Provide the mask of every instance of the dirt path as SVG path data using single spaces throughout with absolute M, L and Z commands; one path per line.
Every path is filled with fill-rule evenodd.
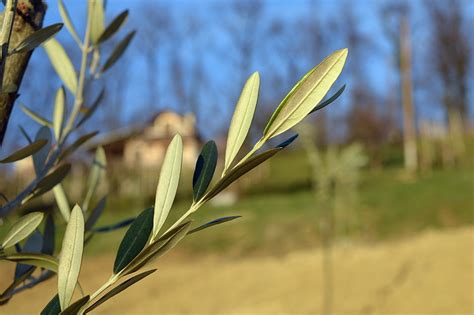
M 294 253 L 284 257 L 253 258 L 233 261 L 211 258 L 195 260 L 172 257 L 165 258 L 158 266 L 159 270 L 141 283 L 97 309 L 99 314 L 319 314 L 322 300 L 321 254 L 319 250 Z M 334 251 L 334 314 L 474 314 L 474 227 L 448 231 L 424 233 L 412 239 L 369 246 L 338 246 Z M 0 314 L 36 314 L 54 294 L 55 280 L 41 287 L 18 296 L 6 306 L 0 308 Z M 80 278 L 86 291 L 96 288 L 107 278 L 113 257 L 87 258 Z M 10 265 L 0 264 L 2 277 L 4 272 Z M 6 279 L 2 278 L 2 288 Z

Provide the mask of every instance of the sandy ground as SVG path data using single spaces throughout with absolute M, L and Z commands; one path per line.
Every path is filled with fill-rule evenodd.
M 317 314 L 321 312 L 323 286 L 322 281 L 322 254 L 320 249 L 293 253 L 283 257 L 256 257 L 231 261 L 217 258 L 166 257 L 160 262 L 156 273 L 97 309 L 99 314 Z M 426 232 L 413 238 L 369 246 L 337 245 L 333 251 L 334 275 L 333 314 L 474 314 L 474 227 L 447 231 Z M 7 305 L 0 308 L 0 314 L 36 314 L 55 293 L 55 280 L 17 296 Z M 81 281 L 87 293 L 96 288 L 107 278 L 114 257 L 88 257 L 81 273 Z M 5 270 L 11 270 L 10 265 L 0 264 L 2 287 L 6 286 Z

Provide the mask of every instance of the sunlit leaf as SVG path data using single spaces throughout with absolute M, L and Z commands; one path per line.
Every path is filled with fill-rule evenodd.
M 41 212 L 33 212 L 23 216 L 16 221 L 10 228 L 4 237 L 2 242 L 1 248 L 7 248 L 13 246 L 27 237 L 38 227 L 42 220 L 45 215 Z
M 21 105 L 21 107 L 22 111 L 35 121 L 41 125 L 51 127 L 53 127 L 53 124 L 48 120 L 44 118 L 30 109 L 23 105 Z
M 258 98 L 260 80 L 258 72 L 254 72 L 247 81 L 243 89 L 235 109 L 231 122 L 228 135 L 225 156 L 224 174 L 228 168 L 229 168 L 240 149 L 249 131 L 254 114 Z
M 37 152 L 42 148 L 48 143 L 48 141 L 43 139 L 40 139 L 16 151 L 7 157 L 1 160 L 0 159 L 0 163 L 9 163 L 24 159 L 25 158 L 30 156 Z
M 59 185 L 54 186 L 53 191 L 54 196 L 59 209 L 61 214 L 66 222 L 70 221 L 69 220 L 70 214 L 70 208 L 68 199 L 65 191 L 61 183 L 57 184 Z
M 105 152 L 102 147 L 97 147 L 92 166 L 87 183 L 88 188 L 83 202 L 83 209 L 86 213 L 89 208 L 89 204 L 101 181 L 104 178 L 107 164 Z
M 40 29 L 36 31 L 27 37 L 21 42 L 13 50 L 8 53 L 10 54 L 21 53 L 30 51 L 34 49 L 49 39 L 62 29 L 63 25 L 62 23 L 58 23 Z
M 243 175 L 245 174 L 277 153 L 282 149 L 280 148 L 274 148 L 259 154 L 252 157 L 242 164 L 235 167 L 230 171 L 216 183 L 213 187 L 203 198 L 204 202 L 211 199 L 230 185 Z
M 70 220 L 67 225 L 62 244 L 61 253 L 59 260 L 58 273 L 58 292 L 61 308 L 61 309 L 65 309 L 69 304 L 73 295 L 74 290 L 76 286 L 81 264 L 83 251 L 84 231 L 84 220 L 82 210 L 77 204 L 71 212 Z
M 61 311 L 60 303 L 58 294 L 56 294 L 45 307 L 41 312 L 40 315 L 58 315 Z
M 90 300 L 90 296 L 88 295 L 86 295 L 73 303 L 59 314 L 62 315 L 77 315 L 80 309 Z
M 114 65 L 123 54 L 129 45 L 135 34 L 135 31 L 131 31 L 133 32 L 128 33 L 126 37 L 117 45 L 105 63 L 100 72 L 104 72 Z
M 77 85 L 77 79 L 76 72 L 72 63 L 69 57 L 64 49 L 60 43 L 53 38 L 43 44 L 43 45 L 53 67 L 59 76 L 66 87 L 74 94 L 76 93 Z
M 178 186 L 182 166 L 183 146 L 181 136 L 176 134 L 168 147 L 163 162 L 157 187 L 155 198 L 154 210 L 153 231 L 152 239 L 156 238 L 168 215 L 174 201 Z
M 43 245 L 43 237 L 39 231 L 35 230 L 26 240 L 25 245 L 21 248 L 21 252 L 36 253 L 40 253 Z M 22 277 L 22 275 L 28 272 L 31 268 L 35 268 L 32 266 L 19 263 L 16 265 L 14 279 L 18 279 L 18 278 Z
M 66 27 L 71 35 L 75 40 L 78 43 L 82 42 L 81 41 L 73 24 L 69 14 L 63 2 L 63 0 L 58 0 L 58 5 L 60 14 L 63 21 Z
M 317 105 L 310 113 L 310 114 L 323 108 L 329 105 L 339 98 L 339 97 L 343 92 L 345 89 L 346 85 L 343 85 L 336 93 L 326 100 Z
M 44 268 L 53 272 L 58 273 L 58 262 L 56 258 L 52 256 L 44 254 L 38 253 L 24 253 L 16 253 L 8 255 L 4 258 L 10 261 L 26 264 L 38 267 Z
M 150 236 L 153 226 L 153 208 L 148 208 L 141 213 L 134 221 L 127 231 L 119 247 L 114 264 L 113 272 L 117 273 L 129 264 L 142 250 L 146 244 Z
M 101 35 L 98 40 L 99 44 L 100 43 L 104 42 L 110 38 L 117 32 L 127 19 L 128 15 L 128 10 L 125 10 L 115 17 L 114 19 L 107 27 Z
M 242 216 L 229 216 L 225 217 L 219 218 L 202 225 L 195 228 L 189 231 L 187 234 L 191 234 L 205 229 L 213 226 L 216 225 L 231 221 L 241 217 Z
M 91 31 L 90 36 L 92 44 L 97 44 L 101 34 L 104 32 L 105 24 L 104 9 L 104 5 L 103 0 L 90 0 L 89 5 L 93 7 L 91 8 L 92 16 L 90 17 L 91 21 Z
M 117 286 L 108 292 L 97 301 L 84 311 L 86 313 L 90 312 L 114 296 L 118 294 L 149 275 L 156 271 L 156 268 L 151 270 L 140 273 L 121 283 Z
M 207 189 L 213 177 L 217 163 L 218 155 L 217 151 L 217 147 L 214 141 L 208 141 L 203 147 L 199 156 L 197 160 L 193 177 L 193 196 L 195 201 L 199 200 L 203 196 Z
M 280 134 L 293 127 L 308 115 L 313 110 L 314 106 L 320 102 L 331 87 L 341 72 L 343 68 L 347 55 L 347 49 L 343 49 L 333 53 L 325 59 L 317 66 L 307 73 L 295 86 L 283 100 L 273 114 L 264 130 L 264 139 L 270 139 Z
M 55 101 L 53 125 L 54 131 L 55 136 L 58 142 L 60 141 L 62 135 L 63 123 L 63 122 L 65 118 L 66 110 L 65 112 L 66 101 L 65 97 L 66 97 L 65 91 L 63 87 L 62 87 L 57 90 Z

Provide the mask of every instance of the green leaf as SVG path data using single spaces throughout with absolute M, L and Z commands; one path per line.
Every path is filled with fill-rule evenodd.
M 114 19 L 107 27 L 101 35 L 98 40 L 98 44 L 104 42 L 110 38 L 117 32 L 127 19 L 128 17 L 128 10 L 126 10 L 122 12 L 117 16 Z
M 243 175 L 245 174 L 274 155 L 279 152 L 283 148 L 274 148 L 254 156 L 249 159 L 242 164 L 235 167 L 230 171 L 216 183 L 210 191 L 203 197 L 203 201 L 207 201 L 211 199 L 230 185 Z
M 197 160 L 193 177 L 193 196 L 195 201 L 197 201 L 203 196 L 207 189 L 213 177 L 216 168 L 218 156 L 217 147 L 214 141 L 208 141 L 203 147 L 199 156 Z
M 113 271 L 115 274 L 119 272 L 124 268 L 142 251 L 148 240 L 153 227 L 153 208 L 148 208 L 139 215 L 128 229 L 119 247 L 115 261 Z
M 42 220 L 44 215 L 42 212 L 33 212 L 23 216 L 14 223 L 10 228 L 6 235 L 4 236 L 1 247 L 6 248 L 13 246 L 24 239 L 32 233 L 38 227 Z
M 49 39 L 62 29 L 63 25 L 62 23 L 58 23 L 40 29 L 36 31 L 30 35 L 21 42 L 8 54 L 22 53 L 30 51 L 34 49 Z
M 87 231 L 91 230 L 94 226 L 97 221 L 105 208 L 107 200 L 107 197 L 103 197 L 98 203 L 96 206 L 91 212 L 87 220 L 86 219 L 85 230 Z
M 53 272 L 58 273 L 58 262 L 56 258 L 52 256 L 44 254 L 38 253 L 24 253 L 17 253 L 11 254 L 6 256 L 5 259 L 15 262 L 34 266 L 44 268 Z
M 224 217 L 216 219 L 200 226 L 191 230 L 187 233 L 188 235 L 216 225 L 231 221 L 241 217 L 242 216 L 226 216 L 228 217 Z
M 273 114 L 264 130 L 264 139 L 268 140 L 284 132 L 297 124 L 309 114 L 316 104 L 318 104 L 329 90 L 341 72 L 343 68 L 347 55 L 347 49 L 343 49 L 333 53 L 325 59 L 302 78 L 289 93 L 280 104 Z
M 294 135 L 283 142 L 277 145 L 276 147 L 279 148 L 284 148 L 291 144 L 298 136 L 298 134 L 296 134 Z
M 227 141 L 224 168 L 223 174 L 227 171 L 238 153 L 249 131 L 254 114 L 258 98 L 260 80 L 258 72 L 254 72 L 247 81 L 243 89 L 237 104 L 231 121 Z
M 102 89 L 98 96 L 91 106 L 89 107 L 84 115 L 79 121 L 77 124 L 77 128 L 79 127 L 89 119 L 96 110 L 101 102 L 103 98 L 105 95 L 105 89 Z
M 65 105 L 66 107 L 65 91 L 63 87 L 62 87 L 57 90 L 55 101 L 53 125 L 54 131 L 55 136 L 58 142 L 61 140 L 63 125 L 63 124 L 65 117 Z
M 71 35 L 75 40 L 77 43 L 81 43 L 81 41 L 73 24 L 69 14 L 63 2 L 63 0 L 58 0 L 58 5 L 60 14 L 63 21 L 66 27 Z
M 92 138 L 98 134 L 98 133 L 99 132 L 96 131 L 89 133 L 82 136 L 75 140 L 70 146 L 65 149 L 64 150 L 59 157 L 59 161 L 64 159 L 75 151 L 82 145 Z
M 346 85 L 344 84 L 335 94 L 328 99 L 322 102 L 315 107 L 313 109 L 310 113 L 310 114 L 323 108 L 329 105 L 339 98 L 339 97 L 343 92 L 345 89 Z
M 37 228 L 26 240 L 22 247 L 18 246 L 17 249 L 18 252 L 36 253 L 40 253 L 43 245 L 43 237 Z M 33 266 L 24 264 L 18 263 L 15 268 L 14 278 L 16 279 L 21 277 L 25 273 L 29 271 Z
M 59 297 L 57 293 L 53 298 L 45 307 L 41 312 L 40 315 L 57 315 L 60 313 L 61 309 L 59 299 Z
M 28 108 L 22 104 L 21 107 L 22 111 L 35 121 L 41 125 L 49 127 L 53 127 L 53 124 L 48 120 L 44 118 L 38 114 Z
M 187 234 L 190 228 L 192 221 L 188 221 L 174 229 L 167 234 L 167 238 L 162 237 L 153 243 L 152 243 L 137 255 L 123 270 L 122 274 L 125 275 L 130 274 L 137 271 L 144 266 L 153 259 L 157 259 L 165 254 L 177 245 Z
M 118 294 L 131 286 L 137 282 L 148 276 L 156 271 L 156 268 L 151 270 L 140 273 L 121 283 L 117 286 L 108 292 L 102 297 L 88 308 L 85 310 L 85 314 L 90 312 L 114 296 Z
M 80 309 L 90 300 L 90 296 L 88 295 L 86 295 L 75 302 L 73 303 L 68 307 L 59 314 L 61 315 L 77 315 Z
M 53 255 L 55 248 L 55 225 L 53 216 L 51 213 L 47 215 L 45 222 L 44 230 L 43 235 L 43 246 L 41 250 L 42 253 L 49 255 Z
M 183 151 L 183 146 L 181 136 L 176 134 L 167 149 L 162 166 L 156 192 L 154 208 L 153 233 L 152 239 L 156 238 L 168 215 L 174 201 L 178 186 L 181 171 Z
M 45 126 L 44 126 L 40 128 L 35 136 L 35 141 L 42 140 L 46 140 L 47 144 L 34 154 L 33 155 L 33 164 L 36 175 L 40 174 L 42 172 L 46 162 L 47 157 L 48 157 L 52 141 L 52 137 L 51 132 L 49 128 Z
M 93 7 L 91 8 L 92 16 L 88 18 L 92 19 L 91 20 L 91 30 L 90 36 L 92 44 L 97 44 L 101 34 L 104 32 L 105 25 L 104 20 L 105 22 L 104 11 L 104 5 L 103 0 L 92 0 L 88 3 Z
M 66 52 L 60 43 L 56 39 L 52 38 L 43 44 L 43 46 L 48 56 L 53 67 L 64 84 L 74 95 L 76 93 L 77 85 L 77 79 L 76 72 L 72 63 Z
M 9 163 L 21 160 L 32 155 L 37 152 L 42 148 L 48 143 L 48 141 L 43 139 L 40 139 L 16 151 L 7 157 L 1 160 L 0 159 L 0 163 Z
M 42 179 L 37 185 L 35 189 L 32 194 L 35 197 L 41 195 L 51 190 L 57 185 L 62 182 L 62 181 L 68 174 L 71 168 L 71 164 L 62 164 L 49 174 Z
M 117 60 L 121 57 L 129 45 L 135 34 L 135 31 L 131 31 L 133 32 L 128 33 L 126 37 L 117 45 L 107 60 L 101 70 L 101 72 L 104 72 L 114 65 Z
M 70 212 L 71 212 L 68 199 L 65 191 L 61 183 L 53 187 L 53 193 L 57 204 L 61 214 L 66 222 L 68 222 L 70 217 Z
M 103 226 L 96 228 L 92 228 L 91 231 L 95 233 L 104 233 L 113 231 L 127 226 L 131 224 L 135 221 L 136 218 L 130 218 L 126 219 L 114 224 Z
M 97 147 L 91 170 L 89 176 L 87 184 L 88 189 L 85 197 L 83 203 L 83 209 L 86 213 L 88 211 L 89 205 L 93 195 L 96 191 L 99 184 L 105 175 L 107 163 L 104 149 L 101 147 Z
M 58 292 L 61 308 L 61 309 L 65 309 L 69 304 L 73 295 L 74 290 L 76 286 L 81 266 L 83 250 L 84 234 L 84 220 L 82 210 L 77 204 L 72 210 L 70 219 L 67 225 L 62 244 L 61 254 L 59 259 L 58 274 Z

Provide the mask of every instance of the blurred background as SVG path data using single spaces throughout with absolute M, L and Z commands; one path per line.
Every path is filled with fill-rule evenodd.
M 449 314 L 473 314 L 474 248 L 473 212 L 474 208 L 473 57 L 474 2 L 466 0 L 296 0 L 213 1 L 209 0 L 139 1 L 112 0 L 107 2 L 107 22 L 126 8 L 131 11 L 127 27 L 138 31 L 125 56 L 102 79 L 107 95 L 95 115 L 82 129 L 82 133 L 99 130 L 100 134 L 76 159 L 75 167 L 65 183 L 71 202 L 84 196 L 92 149 L 103 145 L 108 159 L 107 183 L 101 189 L 108 194 L 106 209 L 99 225 L 112 223 L 131 217 L 152 204 L 164 151 L 176 131 L 184 137 L 184 172 L 172 218 L 177 218 L 192 202 L 192 171 L 202 144 L 214 138 L 223 158 L 228 125 L 242 86 L 251 73 L 259 70 L 261 78 L 259 101 L 246 151 L 258 138 L 274 109 L 298 80 L 332 51 L 345 47 L 350 48 L 346 67 L 329 96 L 346 84 L 346 90 L 336 102 L 306 119 L 301 127 L 289 133 L 300 133 L 294 146 L 252 172 L 195 215 L 197 223 L 228 215 L 242 215 L 241 219 L 191 236 L 158 265 L 158 273 L 103 307 L 103 313 L 288 314 Z M 43 50 L 37 49 L 23 82 L 19 102 L 51 118 L 55 92 L 60 83 Z M 93 289 L 106 280 L 124 229 L 93 239 L 81 275 L 85 287 Z M 33 290 L 20 295 L 0 310 L 0 314 L 27 313 L 46 304 L 54 292 L 55 283 L 47 283 L 44 297 Z M 12 196 L 33 178 L 29 163 L 18 163 L 14 169 L 1 169 L 0 191 Z M 2 153 L 25 144 L 17 125 L 34 132 L 40 127 L 15 106 Z M 85 1 L 65 1 L 77 29 L 84 29 Z M 64 30 L 57 36 L 77 63 L 80 52 Z M 55 1 L 51 2 L 45 25 L 61 21 Z M 102 86 L 89 86 L 87 95 L 92 101 Z M 46 196 L 37 202 L 54 207 L 53 196 Z M 111 50 L 121 38 L 107 44 Z M 2 263 L 2 270 L 12 267 Z

